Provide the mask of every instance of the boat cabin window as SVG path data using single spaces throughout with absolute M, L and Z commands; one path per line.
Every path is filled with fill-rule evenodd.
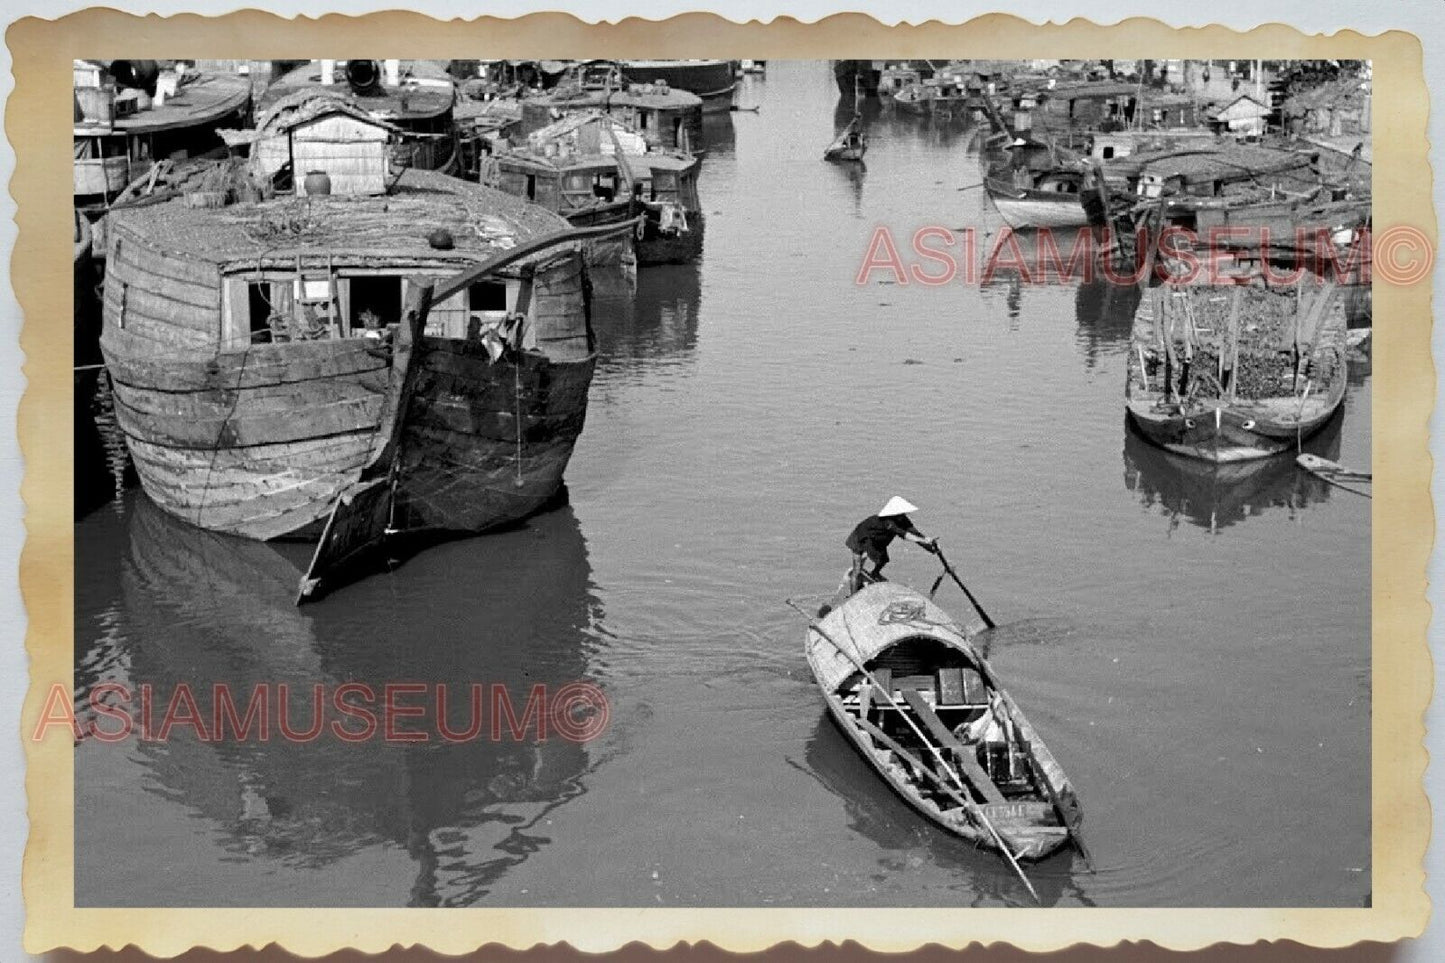
M 497 318 L 505 315 L 508 305 L 508 285 L 503 282 L 479 282 L 468 287 L 469 311 L 474 314 L 481 314 L 489 318 Z
M 619 179 L 617 173 L 614 171 L 601 173 L 595 177 L 592 190 L 595 196 L 605 201 L 612 201 L 618 193 Z
M 656 200 L 660 198 L 667 199 L 675 197 L 677 190 L 677 177 L 675 173 L 670 171 L 653 171 L 651 189 L 649 199 Z
M 273 337 L 271 324 L 272 308 L 270 297 L 271 284 L 266 282 L 254 282 L 246 284 L 249 321 L 250 343 L 272 343 Z
M 1111 159 L 1115 157 L 1115 147 L 1111 145 L 1102 146 L 1101 153 L 1102 159 Z
M 366 328 L 383 328 L 400 322 L 403 310 L 402 278 L 393 276 L 357 276 L 349 279 L 349 316 L 352 328 L 359 333 Z

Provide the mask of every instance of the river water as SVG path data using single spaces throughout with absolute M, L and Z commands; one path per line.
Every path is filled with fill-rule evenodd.
M 1028 897 L 1003 861 L 932 829 L 884 786 L 828 721 L 802 655 L 803 622 L 782 599 L 832 592 L 848 562 L 843 536 L 894 492 L 906 495 L 999 627 L 987 640 L 993 665 L 1077 786 L 1097 874 L 1069 850 L 1028 868 L 1048 906 L 1356 906 L 1369 903 L 1370 502 L 1299 473 L 1288 457 L 1223 474 L 1167 455 L 1128 434 L 1122 404 L 1132 297 L 1103 283 L 1040 283 L 1003 271 L 985 283 L 895 284 L 887 271 L 854 283 L 875 227 L 888 226 L 904 245 L 917 227 L 973 228 L 985 248 L 1003 228 L 982 194 L 973 132 L 869 109 L 866 171 L 824 164 L 819 154 L 846 119 L 826 63 L 775 63 L 740 89 L 739 102 L 762 108 L 711 120 L 702 185 L 708 232 L 700 264 L 642 270 L 635 302 L 597 306 L 602 355 L 585 430 L 568 471 L 569 503 L 508 532 L 446 543 L 300 610 L 291 604 L 305 547 L 248 543 L 196 530 L 162 515 L 134 489 L 77 520 L 76 702 L 102 682 L 245 692 L 286 682 L 300 706 L 312 684 L 411 682 L 504 685 L 520 709 L 531 685 L 591 681 L 607 695 L 608 728 L 592 742 L 479 739 L 457 745 L 285 740 L 203 743 L 183 729 L 165 741 L 80 742 L 76 749 L 76 897 L 79 905 L 723 905 L 1026 905 Z M 1358 467 L 1370 464 L 1370 374 L 1356 365 L 1342 416 L 1306 448 Z M 906 545 L 896 548 L 890 576 L 925 588 L 937 573 L 932 558 Z M 967 601 L 945 588 L 938 600 L 962 617 Z

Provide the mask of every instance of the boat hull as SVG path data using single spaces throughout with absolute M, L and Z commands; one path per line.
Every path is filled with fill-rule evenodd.
M 1135 316 L 1133 346 L 1126 368 L 1125 406 L 1130 422 L 1145 439 L 1173 453 L 1214 463 L 1232 463 L 1273 456 L 1295 448 L 1321 430 L 1341 408 L 1349 378 L 1344 308 L 1335 286 L 1322 290 L 1307 309 L 1302 300 L 1305 291 L 1250 284 L 1244 286 L 1155 288 L 1141 300 Z M 1255 330 L 1250 342 L 1234 347 L 1235 384 L 1226 368 L 1228 327 Z M 1289 360 L 1296 344 L 1304 346 L 1292 368 Z
M 554 362 L 538 352 L 525 352 L 517 360 L 493 362 L 481 343 L 425 337 L 416 354 L 417 382 L 402 432 L 397 483 L 396 527 L 409 530 L 441 530 L 477 533 L 515 522 L 541 509 L 558 495 L 571 454 L 585 423 L 589 388 L 595 367 L 595 354 L 573 362 Z
M 336 496 L 357 479 L 380 445 L 377 428 L 393 372 L 389 360 L 372 353 L 362 340 L 316 342 L 303 345 L 255 345 L 248 351 L 224 352 L 211 359 L 143 360 L 146 346 L 119 330 L 107 330 L 101 342 L 112 381 L 116 420 L 123 433 L 144 491 L 164 510 L 200 527 L 263 540 L 284 537 L 315 537 Z
M 697 61 L 625 61 L 620 64 L 624 77 L 632 83 L 650 84 L 662 81 L 672 88 L 684 90 L 697 96 L 702 100 L 703 113 L 721 113 L 729 111 L 733 103 L 736 78 L 732 62 L 723 60 L 701 60 Z
M 643 237 L 636 243 L 638 266 L 690 263 L 701 255 L 705 228 L 705 218 L 701 211 L 686 212 L 688 229 L 674 233 L 664 233 L 659 230 L 657 224 L 650 219 L 645 224 Z
M 983 821 L 963 808 L 943 809 L 919 790 L 908 766 L 887 743 L 877 742 L 843 702 L 842 694 L 858 676 L 855 663 L 843 655 L 830 639 L 846 637 L 853 657 L 866 663 L 887 657 L 901 641 L 923 637 L 950 650 L 977 669 L 1014 730 L 1014 744 L 1037 785 L 1047 786 L 1052 802 L 1026 796 L 1003 799 L 993 792 L 994 803 L 976 804 L 1017 859 L 1043 859 L 1070 843 L 1072 831 L 1064 821 L 1064 810 L 1075 830 L 1081 818 L 1075 793 L 1059 765 L 962 629 L 928 599 L 905 586 L 884 582 L 868 586 L 829 611 L 824 619 L 810 628 L 804 653 L 833 721 L 865 759 L 904 801 L 935 825 L 978 846 L 997 849 L 997 841 Z
M 997 845 L 992 835 L 983 827 L 959 818 L 954 818 L 930 804 L 916 793 L 908 791 L 889 768 L 867 736 L 843 707 L 830 698 L 827 703 L 830 716 L 837 727 L 903 801 L 934 825 L 977 846 L 996 850 Z M 1056 827 L 1012 826 L 1005 819 L 991 818 L 992 822 L 1017 860 L 1040 860 L 1068 845 L 1070 838 L 1069 831 L 1061 825 Z
M 1295 421 L 1263 421 L 1255 410 L 1240 407 L 1196 408 L 1187 413 L 1164 414 L 1155 410 L 1150 403 L 1130 403 L 1128 410 L 1131 422 L 1147 440 L 1173 453 L 1222 464 L 1265 458 L 1296 448 L 1298 443 L 1313 436 L 1327 423 L 1339 406 L 1337 399 L 1320 414 Z
M 1007 225 L 1017 229 L 1084 227 L 1090 224 L 1089 216 L 1077 195 L 1069 194 L 1054 196 L 1032 191 L 1006 191 L 989 186 L 988 196 Z

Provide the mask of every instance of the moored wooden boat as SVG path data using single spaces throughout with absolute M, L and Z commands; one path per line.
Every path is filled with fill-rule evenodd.
M 1295 458 L 1297 465 L 1316 477 L 1328 483 L 1367 497 L 1372 497 L 1372 473 L 1348 468 L 1330 459 L 1310 453 L 1302 453 Z
M 704 221 L 696 189 L 700 160 L 687 152 L 656 147 L 620 117 L 596 110 L 573 113 L 527 136 L 524 142 L 499 150 L 482 166 L 481 182 L 536 202 L 566 217 L 576 227 L 641 220 L 642 228 L 633 245 L 626 236 L 608 240 L 610 247 L 628 246 L 624 256 L 642 265 L 685 262 L 699 255 Z M 597 251 L 596 255 L 610 261 L 620 256 L 610 251 Z
M 988 197 L 1005 222 L 1015 229 L 1077 227 L 1088 226 L 1089 218 L 1079 196 L 1085 175 L 1076 155 L 1047 144 L 1020 138 L 1010 144 L 1005 158 L 989 164 L 984 172 L 984 186 Z
M 627 60 L 619 62 L 620 71 L 628 81 L 641 84 L 663 84 L 670 88 L 689 92 L 701 98 L 703 112 L 727 112 L 732 105 L 736 79 L 734 62 L 725 60 Z
M 703 102 L 696 94 L 661 83 L 637 83 L 621 77 L 614 66 L 604 62 L 593 62 L 576 67 L 553 89 L 539 95 L 524 97 L 521 102 L 521 119 L 516 129 L 516 136 L 525 137 L 554 123 L 562 116 L 575 113 L 601 111 L 621 118 L 628 127 L 642 134 L 649 146 L 701 155 L 706 147 L 703 120 Z
M 898 583 L 879 582 L 852 595 L 807 630 L 806 657 L 833 720 L 881 777 L 913 808 L 943 830 L 983 846 L 997 848 L 1000 838 L 1015 859 L 1039 859 L 1067 845 L 1077 831 L 1082 812 L 1070 781 L 967 634 L 930 599 Z
M 860 129 L 859 117 L 856 115 L 849 124 L 824 151 L 824 159 L 832 161 L 861 161 L 866 153 L 867 141 L 866 135 Z
M 1307 276 L 1291 287 L 1267 286 L 1261 277 L 1242 276 L 1220 285 L 1165 284 L 1151 289 L 1141 301 L 1136 316 L 1126 384 L 1126 408 L 1133 423 L 1148 440 L 1177 453 L 1220 463 L 1264 457 L 1294 448 L 1325 425 L 1342 403 L 1347 381 L 1346 330 L 1343 306 L 1336 285 Z
M 249 78 L 233 74 L 198 71 L 181 62 L 164 66 L 155 61 L 116 60 L 112 61 L 75 61 L 74 74 L 76 109 L 74 132 L 73 188 L 76 205 L 98 209 L 159 160 L 203 156 L 224 150 L 215 128 L 236 125 L 250 118 L 251 96 Z
M 523 517 L 553 497 L 583 421 L 595 357 L 579 243 L 563 219 L 535 205 L 434 172 L 412 169 L 391 175 L 383 129 L 344 105 L 289 132 L 294 169 L 307 172 L 293 196 L 216 207 L 194 206 L 184 198 L 115 212 L 111 221 L 101 346 L 114 383 L 116 414 L 146 493 L 164 509 L 198 526 L 260 539 L 316 536 L 340 494 L 382 463 L 395 466 L 394 527 L 479 531 Z M 418 313 L 404 307 L 432 278 L 453 276 L 481 265 L 488 270 Z M 326 144 L 345 143 L 347 163 L 330 169 Z

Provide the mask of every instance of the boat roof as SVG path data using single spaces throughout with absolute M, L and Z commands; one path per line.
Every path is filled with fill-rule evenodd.
M 822 686 L 831 692 L 857 670 L 852 661 L 834 646 L 848 646 L 859 661 L 866 663 L 894 644 L 910 638 L 927 637 L 964 650 L 981 662 L 967 634 L 935 603 L 915 590 L 899 583 L 881 582 L 863 588 L 833 610 L 810 633 L 810 637 L 828 636 L 813 647 L 815 671 Z
M 629 83 L 612 89 L 580 88 L 556 88 L 541 97 L 529 99 L 552 104 L 562 109 L 572 109 L 596 105 L 601 106 L 613 104 L 663 110 L 685 110 L 701 107 L 702 99 L 695 94 L 675 87 L 644 84 Z
M 1137 96 L 1140 91 L 1140 84 L 1112 81 L 1059 82 L 1054 87 L 1041 92 L 1051 98 L 1068 100 L 1112 97 L 1121 96 Z M 1145 93 L 1150 93 L 1146 88 Z
M 93 124 L 75 124 L 75 136 L 93 136 L 109 134 L 143 134 L 203 125 L 220 120 L 244 106 L 250 100 L 250 82 L 248 77 L 224 73 L 203 72 L 188 79 L 183 77 L 176 94 L 168 97 L 160 104 L 127 116 L 114 118 L 108 126 Z
M 276 100 L 258 116 L 254 128 L 243 130 L 221 130 L 221 135 L 228 145 L 234 146 L 253 143 L 264 138 L 283 135 L 288 131 L 327 116 L 342 115 L 367 125 L 379 128 L 393 134 L 400 133 L 400 128 L 374 116 L 352 101 L 319 87 L 298 89 Z
M 403 171 L 389 195 L 335 195 L 300 198 L 288 196 L 253 204 L 236 204 L 219 208 L 192 208 L 181 198 L 154 205 L 116 210 L 110 215 L 116 236 L 134 243 L 221 265 L 325 253 L 344 263 L 348 258 L 397 263 L 424 261 L 474 262 L 533 238 L 568 228 L 566 220 L 539 206 L 499 191 L 435 172 L 412 168 Z M 440 227 L 449 230 L 455 242 L 451 250 L 432 248 L 427 236 Z
M 1308 166 L 1315 160 L 1314 155 L 1306 152 L 1243 144 L 1230 144 L 1200 148 L 1194 147 L 1169 151 L 1156 155 L 1133 155 L 1143 172 L 1163 177 L 1182 176 L 1191 181 L 1198 181 L 1220 178 L 1246 178 L 1255 174 L 1275 173 Z M 1131 158 L 1124 158 L 1126 164 Z
M 453 107 L 456 97 L 455 80 L 442 68 L 431 61 L 403 60 L 400 65 L 401 85 L 393 87 L 380 84 L 375 92 L 359 94 L 352 89 L 346 78 L 344 61 L 336 61 L 332 85 L 321 85 L 321 64 L 316 61 L 295 68 L 273 82 L 259 98 L 258 111 L 269 109 L 282 98 L 302 89 L 326 92 L 354 103 L 369 113 L 382 119 L 395 120 L 424 119 L 442 114 Z

